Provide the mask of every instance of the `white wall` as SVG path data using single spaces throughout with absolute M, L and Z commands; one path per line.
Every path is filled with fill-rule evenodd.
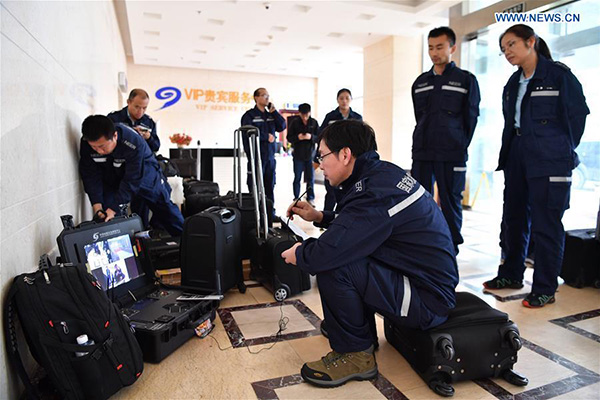
M 117 85 L 118 72 L 126 70 L 126 60 L 112 2 L 29 2 L 3 1 L 0 5 L 1 24 L 0 107 L 1 112 L 0 171 L 0 282 L 3 299 L 14 275 L 34 270 L 40 255 L 56 248 L 56 237 L 62 229 L 59 216 L 66 213 L 74 215 L 77 223 L 85 215 L 90 218 L 88 201 L 82 190 L 77 169 L 81 120 L 91 113 L 99 113 L 118 106 L 119 96 Z M 18 398 L 17 375 L 8 369 L 3 344 L 0 348 L 0 399 Z
M 368 118 L 364 115 L 363 102 L 363 64 L 361 58 L 360 63 L 349 62 L 340 66 L 337 71 L 319 76 L 318 81 L 317 100 L 316 104 L 312 104 L 313 108 L 312 115 L 322 124 L 326 114 L 338 107 L 336 95 L 339 90 L 343 88 L 347 88 L 352 92 L 353 98 L 351 105 L 352 109 L 362 115 L 364 119 Z
M 160 153 L 168 157 L 168 149 L 176 146 L 169 141 L 169 136 L 175 133 L 184 132 L 193 137 L 192 146 L 199 139 L 204 148 L 233 148 L 233 131 L 239 127 L 241 118 L 245 111 L 255 105 L 252 95 L 256 88 L 265 87 L 270 95 L 270 99 L 278 109 L 284 108 L 285 103 L 300 103 L 305 102 L 314 103 L 316 96 L 316 79 L 310 78 L 196 69 L 146 66 L 129 63 L 128 68 L 129 89 L 142 88 L 149 92 L 151 98 L 147 112 L 159 125 L 158 133 L 161 141 Z M 168 107 L 160 109 L 169 99 L 161 100 L 156 97 L 157 90 L 168 86 L 177 88 L 181 95 L 180 100 Z M 249 98 L 249 102 L 230 102 L 230 92 L 242 97 L 245 92 Z M 214 102 L 205 95 L 209 90 L 215 93 Z M 203 93 L 195 99 L 192 90 L 198 90 L 197 94 Z M 224 92 L 220 102 L 218 96 L 219 91 Z M 218 106 L 225 109 L 210 109 Z

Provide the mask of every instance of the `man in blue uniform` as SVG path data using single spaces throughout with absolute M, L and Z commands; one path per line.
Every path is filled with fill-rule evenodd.
M 170 200 L 170 193 L 157 161 L 142 137 L 130 128 L 122 124 L 114 125 L 110 119 L 101 115 L 93 115 L 86 118 L 82 125 L 82 133 L 79 168 L 85 191 L 88 195 L 92 204 L 95 219 L 111 220 L 118 212 L 120 204 L 126 204 L 137 198 L 141 198 L 153 212 L 153 218 L 172 235 L 179 236 L 182 232 L 183 218 L 178 208 Z
M 302 367 L 301 374 L 306 381 L 318 386 L 331 387 L 340 385 L 350 380 L 370 379 L 378 374 L 373 352 L 374 336 L 369 323 L 376 312 L 402 325 L 417 329 L 428 329 L 444 322 L 449 312 L 455 305 L 455 288 L 458 282 L 458 272 L 454 249 L 449 230 L 441 212 L 429 193 L 413 178 L 393 164 L 379 160 L 376 150 L 375 132 L 363 122 L 349 120 L 335 123 L 323 131 L 320 138 L 319 159 L 326 179 L 336 188 L 337 212 L 317 211 L 304 201 L 289 206 L 288 215 L 298 214 L 303 219 L 328 228 L 318 239 L 312 238 L 298 244 L 281 254 L 285 261 L 312 274 L 316 274 L 332 351 L 320 360 L 307 363 Z
M 301 178 L 304 173 L 307 184 L 307 201 L 314 207 L 314 178 L 313 159 L 315 152 L 319 126 L 317 121 L 311 117 L 311 108 L 309 104 L 305 103 L 299 105 L 300 117 L 293 120 L 288 128 L 287 138 L 288 142 L 292 144 L 293 150 L 294 175 L 293 188 L 294 198 L 296 199 L 300 196 Z
M 160 147 L 160 141 L 157 134 L 156 125 L 152 118 L 145 113 L 149 103 L 149 95 L 144 89 L 133 89 L 130 93 L 127 102 L 127 106 L 120 110 L 112 112 L 107 115 L 114 123 L 122 123 L 134 129 L 146 142 L 153 152 L 157 152 Z
M 241 118 L 241 126 L 252 125 L 258 128 L 260 133 L 260 153 L 262 165 L 263 178 L 265 189 L 265 194 L 267 198 L 274 202 L 274 191 L 276 171 L 276 164 L 275 155 L 277 147 L 276 140 L 276 132 L 282 132 L 286 127 L 285 120 L 275 108 L 273 104 L 269 100 L 269 92 L 264 88 L 258 88 L 254 92 L 255 107 L 247 111 Z M 242 140 L 245 153 L 249 157 L 250 152 L 249 147 L 249 141 L 248 137 L 244 135 Z M 252 190 L 252 186 L 250 172 L 250 162 L 248 159 L 248 176 L 247 183 L 250 190 Z
M 412 156 L 413 160 L 411 175 L 421 183 L 425 189 L 431 193 L 434 179 L 438 185 L 441 209 L 450 229 L 456 252 L 463 239 L 461 234 L 462 218 L 462 195 L 465 185 L 466 163 L 468 157 L 467 150 L 473 136 L 479 113 L 480 94 L 478 84 L 474 75 L 457 67 L 450 59 L 456 49 L 454 32 L 449 27 L 440 27 L 431 31 L 428 36 L 429 55 L 434 65 L 431 69 L 418 77 L 411 88 L 416 122 L 413 138 Z

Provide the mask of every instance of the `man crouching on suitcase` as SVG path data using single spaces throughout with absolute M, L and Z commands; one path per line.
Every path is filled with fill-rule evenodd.
M 455 288 L 458 282 L 458 273 L 453 243 L 447 223 L 433 198 L 418 182 L 397 166 L 379 159 L 374 130 L 362 121 L 346 120 L 329 126 L 321 134 L 318 159 L 325 177 L 336 190 L 336 212 L 318 211 L 305 202 L 294 203 L 287 209 L 288 216 L 298 215 L 305 220 L 328 229 L 317 239 L 311 238 L 281 253 L 286 262 L 294 265 L 311 274 L 316 274 L 330 343 L 333 350 L 319 360 L 304 364 L 300 373 L 305 381 L 321 387 L 335 387 L 352 380 L 363 380 L 377 377 L 378 371 L 373 352 L 377 341 L 374 313 L 378 313 L 408 327 L 425 330 L 445 322 L 449 312 L 455 305 Z

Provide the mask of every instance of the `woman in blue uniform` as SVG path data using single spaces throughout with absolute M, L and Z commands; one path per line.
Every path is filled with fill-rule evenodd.
M 346 88 L 343 88 L 338 91 L 337 96 L 338 107 L 326 115 L 319 130 L 321 132 L 332 123 L 342 120 L 351 119 L 362 121 L 363 119 L 361 115 L 353 111 L 350 106 L 352 99 L 352 95 L 350 90 Z M 324 210 L 329 211 L 333 211 L 336 204 L 336 200 L 333 189 L 327 180 L 325 180 L 326 194 L 324 204 Z
M 519 288 L 523 287 L 524 260 L 531 235 L 536 244 L 536 256 L 532 290 L 522 302 L 525 307 L 538 308 L 554 302 L 564 252 L 564 229 L 561 219 L 569 204 L 572 170 L 579 164 L 575 150 L 584 131 L 586 117 L 589 113 L 580 83 L 567 66 L 552 60 L 548 46 L 529 26 L 520 24 L 511 27 L 500 36 L 500 47 L 509 63 L 520 67 L 510 78 L 503 91 L 503 113 L 505 120 L 498 169 L 505 172 L 505 189 L 503 215 L 507 252 L 504 264 L 500 265 L 497 277 L 483 284 L 488 289 Z

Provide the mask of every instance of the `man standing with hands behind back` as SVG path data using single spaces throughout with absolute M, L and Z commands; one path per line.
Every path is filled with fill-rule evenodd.
M 276 166 L 275 155 L 277 146 L 275 134 L 284 130 L 286 127 L 285 119 L 280 115 L 273 104 L 269 100 L 269 92 L 264 88 L 258 88 L 254 92 L 255 107 L 249 110 L 242 116 L 241 122 L 241 126 L 252 125 L 258 128 L 260 139 L 260 153 L 262 165 L 263 178 L 266 197 L 274 202 L 275 170 Z M 247 136 L 243 135 L 242 139 L 245 153 L 249 156 L 250 153 L 249 140 Z M 252 186 L 250 172 L 250 160 L 248 160 L 248 176 L 247 183 L 250 190 L 252 190 Z
M 314 207 L 314 171 L 312 163 L 315 153 L 319 127 L 318 122 L 313 118 L 311 118 L 311 105 L 304 103 L 299 105 L 300 118 L 294 119 L 290 124 L 287 135 L 287 140 L 292 144 L 293 148 L 294 177 L 293 186 L 294 199 L 296 199 L 300 196 L 301 178 L 304 171 L 307 187 L 307 201 Z
M 429 32 L 428 39 L 429 55 L 434 65 L 431 69 L 418 77 L 411 88 L 416 122 L 413 138 L 412 156 L 413 160 L 411 175 L 431 194 L 434 181 L 438 184 L 441 209 L 450 229 L 456 253 L 458 254 L 458 245 L 464 243 L 460 232 L 462 224 L 462 193 L 465 187 L 466 163 L 468 158 L 467 149 L 473 136 L 479 113 L 480 94 L 478 84 L 474 75 L 457 67 L 450 59 L 456 50 L 456 35 L 449 27 L 440 27 Z

